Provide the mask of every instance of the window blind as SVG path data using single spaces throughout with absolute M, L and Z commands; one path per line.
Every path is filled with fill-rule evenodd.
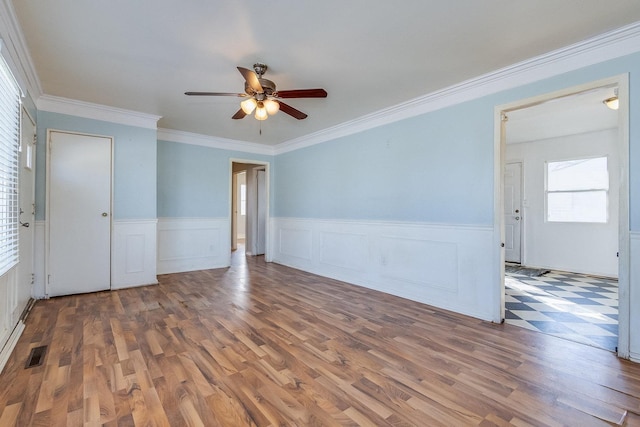
M 18 262 L 19 203 L 18 198 L 18 156 L 20 140 L 21 92 L 8 66 L 2 57 L 0 57 L 0 275 L 4 274 Z

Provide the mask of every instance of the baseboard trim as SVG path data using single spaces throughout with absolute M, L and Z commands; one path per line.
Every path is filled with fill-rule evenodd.
M 20 337 L 25 328 L 25 323 L 21 320 L 14 328 L 8 340 L 0 352 L 0 374 L 1 374 L 12 353 L 15 348 Z

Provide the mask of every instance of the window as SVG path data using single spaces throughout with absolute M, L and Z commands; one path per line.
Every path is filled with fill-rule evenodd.
M 581 159 L 547 163 L 547 187 L 546 191 L 547 213 L 547 222 L 579 222 L 606 223 L 608 215 L 607 205 L 608 201 L 609 177 L 606 156 L 597 158 Z
M 5 61 L 0 56 L 0 275 L 4 274 L 18 262 L 18 154 L 20 139 L 20 120 L 21 98 L 20 90 Z

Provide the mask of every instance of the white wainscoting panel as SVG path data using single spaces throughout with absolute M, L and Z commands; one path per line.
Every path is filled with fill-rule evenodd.
M 630 312 L 630 338 L 629 343 L 630 359 L 636 362 L 640 362 L 640 328 L 636 327 L 640 324 L 640 232 L 630 232 L 630 239 L 629 257 L 630 265 L 629 286 Z
M 489 226 L 443 225 L 439 224 L 332 220 L 289 218 L 271 218 L 271 224 L 273 261 L 285 265 L 395 295 L 488 320 L 493 318 L 492 308 L 494 300 L 499 297 L 500 283 L 493 283 L 492 260 L 493 227 Z
M 366 234 L 362 233 L 352 233 L 344 231 L 339 232 L 333 231 L 319 231 L 320 245 L 319 262 L 329 267 L 336 267 L 349 270 L 360 271 L 366 268 L 368 249 L 368 239 Z
M 153 284 L 157 284 L 156 270 L 157 234 L 157 219 L 147 220 L 117 220 L 113 221 L 112 240 L 111 288 L 116 289 Z
M 455 293 L 458 292 L 458 255 L 457 243 L 441 242 L 425 239 L 411 238 L 400 236 L 380 236 L 381 269 L 382 277 L 386 279 L 396 280 L 401 282 L 438 288 Z
M 230 265 L 230 258 L 231 250 L 229 220 L 225 218 L 159 218 L 158 223 L 158 253 L 157 258 L 158 274 L 164 274 L 197 270 L 226 267 Z
M 312 236 L 310 230 L 293 226 L 291 227 L 284 227 L 280 229 L 278 234 L 279 252 L 285 255 L 307 261 L 312 261 Z

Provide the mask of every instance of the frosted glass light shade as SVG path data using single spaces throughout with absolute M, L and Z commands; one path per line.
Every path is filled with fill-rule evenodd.
M 267 111 L 268 115 L 272 115 L 276 114 L 279 110 L 280 106 L 278 102 L 270 99 L 266 99 L 268 100 L 263 101 L 263 103 Z
M 268 116 L 267 109 L 263 106 L 265 105 L 258 105 L 257 109 L 256 107 L 255 118 L 258 120 L 266 120 Z
M 251 114 L 254 109 L 255 109 L 257 105 L 257 101 L 253 98 L 248 98 L 240 103 L 241 108 L 246 115 Z
M 617 96 L 616 96 L 609 98 L 602 102 L 609 108 L 613 110 L 618 110 L 619 106 L 619 100 Z

